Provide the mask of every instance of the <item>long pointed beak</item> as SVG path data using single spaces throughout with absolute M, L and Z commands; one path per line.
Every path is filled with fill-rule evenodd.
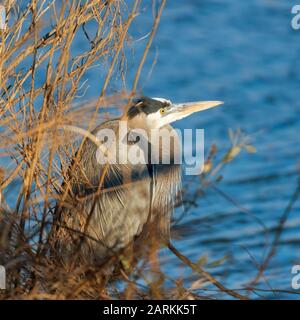
M 206 110 L 220 105 L 224 103 L 220 101 L 200 101 L 198 102 L 190 102 L 178 104 L 173 104 L 173 106 L 171 110 L 172 118 L 172 122 L 179 120 L 188 116 L 196 112 L 198 112 Z

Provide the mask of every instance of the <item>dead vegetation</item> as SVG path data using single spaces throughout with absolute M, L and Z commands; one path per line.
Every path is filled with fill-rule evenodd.
M 160 245 L 153 240 L 140 261 L 134 261 L 131 248 L 111 262 L 119 264 L 117 281 L 110 281 L 116 277 L 106 272 L 107 268 L 78 264 L 64 265 L 60 260 L 49 256 L 49 233 L 53 225 L 53 214 L 56 203 L 67 203 L 68 188 L 62 190 L 62 181 L 67 182 L 67 171 L 76 151 L 83 143 L 72 130 L 66 130 L 67 126 L 91 130 L 99 120 L 109 116 L 106 107 L 125 100 L 121 108 L 126 108 L 130 100 L 137 92 L 139 77 L 158 25 L 165 1 L 152 3 L 155 15 L 145 50 L 137 69 L 131 92 L 111 96 L 108 92 L 109 84 L 116 76 L 125 77 L 126 46 L 130 37 L 129 28 L 139 12 L 141 0 L 134 0 L 129 6 L 125 1 L 113 0 L 97 0 L 81 1 L 77 0 L 57 1 L 35 0 L 27 1 L 5 0 L 4 5 L 7 12 L 7 29 L 0 31 L 0 104 L 1 156 L 0 187 L 1 200 L 0 215 L 0 262 L 7 270 L 7 290 L 0 292 L 1 299 L 98 299 L 117 298 L 122 299 L 139 298 L 146 299 L 157 298 L 197 299 L 202 298 L 192 291 L 207 282 L 215 286 L 216 290 L 235 298 L 247 300 L 247 296 L 225 287 L 198 264 L 191 262 L 170 244 L 166 244 L 173 253 L 199 277 L 192 288 L 185 288 L 180 278 L 173 280 L 172 286 L 166 286 L 167 276 L 161 270 L 157 252 Z M 186 203 L 186 209 L 200 195 L 201 190 L 220 178 L 219 171 L 243 149 L 253 153 L 253 147 L 231 135 L 233 146 L 218 164 L 214 166 L 215 146 L 207 159 L 204 174 L 198 188 Z M 99 79 L 92 79 L 99 95 L 92 101 L 82 101 L 89 81 L 88 71 L 99 66 Z

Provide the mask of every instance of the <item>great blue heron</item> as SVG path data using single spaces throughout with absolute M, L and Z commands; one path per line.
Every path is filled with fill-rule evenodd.
M 123 117 L 105 122 L 92 131 L 92 135 L 96 136 L 100 131 L 104 132 L 108 129 L 113 131 L 117 137 L 114 143 L 100 145 L 90 139 L 86 139 L 79 154 L 77 154 L 73 169 L 69 174 L 69 181 L 65 184 L 70 190 L 64 203 L 57 206 L 56 211 L 56 220 L 58 227 L 54 235 L 58 249 L 64 257 L 72 257 L 76 251 L 89 260 L 102 262 L 134 241 L 140 236 L 147 237 L 147 231 L 156 237 L 165 239 L 169 238 L 171 216 L 177 194 L 181 186 L 181 165 L 174 162 L 174 157 L 180 148 L 176 148 L 179 143 L 177 134 L 170 124 L 195 112 L 206 110 L 222 103 L 218 101 L 211 101 L 175 104 L 166 99 L 142 97 L 134 101 Z M 119 136 L 120 124 L 121 120 L 125 120 L 127 125 L 129 134 L 141 129 L 150 134 L 150 130 L 157 129 L 158 133 L 167 132 L 171 133 L 172 145 L 169 149 L 161 146 L 161 139 L 155 141 L 142 135 L 134 141 Z M 135 152 L 140 152 L 146 159 L 145 163 L 120 162 L 120 142 L 128 146 L 137 145 Z M 99 152 L 117 155 L 115 163 L 99 163 Z M 154 163 L 153 159 L 162 159 L 166 151 L 170 153 L 170 163 Z M 152 153 L 157 153 L 155 158 Z M 73 202 L 67 201 L 72 198 Z

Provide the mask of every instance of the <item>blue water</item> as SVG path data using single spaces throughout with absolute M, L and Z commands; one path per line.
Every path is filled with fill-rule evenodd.
M 199 207 L 189 212 L 180 224 L 185 227 L 180 240 L 174 243 L 191 259 L 196 260 L 201 256 L 206 256 L 209 262 L 225 257 L 225 261 L 218 268 L 207 269 L 230 288 L 241 288 L 253 279 L 258 269 L 254 262 L 261 263 L 274 237 L 274 230 L 296 187 L 300 155 L 299 142 L 300 116 L 300 32 L 291 28 L 291 9 L 295 1 L 264 0 L 240 1 L 234 0 L 193 0 L 187 1 L 168 1 L 152 48 L 144 69 L 142 80 L 143 92 L 151 96 L 162 96 L 175 101 L 200 100 L 223 100 L 225 105 L 178 122 L 176 126 L 180 128 L 205 128 L 205 148 L 215 143 L 221 156 L 230 145 L 227 130 L 239 128 L 251 138 L 251 143 L 258 149 L 256 154 L 242 153 L 222 171 L 223 179 L 217 187 L 239 204 L 239 208 L 212 189 L 205 190 L 205 196 L 199 199 Z M 287 298 L 298 298 L 297 293 L 291 286 L 291 267 L 300 262 L 299 244 L 300 240 L 300 204 L 298 200 L 289 216 L 277 250 L 257 288 L 287 290 L 295 293 L 258 292 L 250 297 Z M 179 267 L 177 259 L 163 252 L 162 256 L 171 275 L 177 276 L 181 275 L 187 280 L 186 285 L 190 286 L 189 272 Z M 145 13 L 150 19 L 139 19 L 134 30 L 137 37 L 146 34 L 151 22 L 150 7 L 145 6 Z M 136 43 L 137 53 L 146 41 Z M 156 62 L 152 71 L 153 58 Z M 205 294 L 204 290 L 197 293 Z
M 230 146 L 228 130 L 240 128 L 249 138 L 258 151 L 254 154 L 242 153 L 222 171 L 223 179 L 216 185 L 224 194 L 233 199 L 235 204 L 212 188 L 205 189 L 205 194 L 197 200 L 198 206 L 190 210 L 174 228 L 176 235 L 175 245 L 194 262 L 206 255 L 207 261 L 204 267 L 228 287 L 234 289 L 244 288 L 257 274 L 257 264 L 261 264 L 274 236 L 274 231 L 296 187 L 300 160 L 299 137 L 300 127 L 300 32 L 291 28 L 291 9 L 295 2 L 288 0 L 250 0 L 246 1 L 232 0 L 168 0 L 160 25 L 142 72 L 139 88 L 145 95 L 165 97 L 175 102 L 199 100 L 224 100 L 224 106 L 201 113 L 176 123 L 177 128 L 205 128 L 205 150 L 215 143 L 218 148 L 217 156 L 219 160 Z M 294 264 L 300 264 L 300 202 L 297 201 L 289 215 L 275 255 L 262 278 L 256 287 L 267 291 L 257 291 L 250 295 L 254 298 L 298 298 L 299 291 L 291 288 L 291 269 Z M 128 60 L 125 87 L 120 80 L 111 82 L 108 90 L 112 93 L 123 88 L 130 90 L 141 55 L 148 39 L 145 35 L 150 32 L 153 22 L 151 1 L 143 1 L 140 15 L 133 24 L 127 55 Z M 164 249 L 161 254 L 162 267 L 170 278 L 183 277 L 187 289 L 197 277 L 182 267 L 180 261 Z M 89 86 L 84 99 L 94 98 L 101 90 L 101 74 L 105 74 L 105 65 L 88 71 Z M 82 35 L 71 50 L 73 55 L 79 53 L 87 44 Z M 225 260 L 217 267 L 210 267 L 211 263 L 219 259 Z M 199 289 L 195 293 L 207 295 L 216 293 Z M 290 291 L 272 292 L 269 288 Z M 36 74 L 43 81 L 45 73 Z M 188 184 L 188 178 L 184 176 L 184 182 Z M 191 193 L 195 187 L 194 183 L 190 188 Z M 219 293 L 216 297 L 226 297 Z M 210 286 L 203 289 L 214 289 Z
M 176 123 L 177 128 L 204 128 L 206 151 L 213 144 L 217 144 L 219 160 L 230 146 L 228 130 L 240 128 L 250 139 L 257 150 L 256 154 L 242 153 L 221 172 L 224 179 L 216 186 L 228 197 L 233 199 L 234 203 L 211 188 L 205 189 L 205 195 L 197 200 L 198 207 L 190 210 L 174 228 L 178 239 L 174 243 L 182 252 L 194 261 L 207 256 L 206 269 L 231 289 L 242 289 L 254 278 L 274 238 L 274 231 L 296 187 L 300 155 L 298 132 L 300 128 L 300 103 L 298 98 L 300 90 L 300 32 L 291 28 L 291 9 L 294 1 L 268 0 L 239 1 L 235 0 L 187 0 L 182 1 L 168 1 L 156 36 L 143 69 L 138 88 L 146 95 L 164 97 L 176 102 L 199 100 L 221 100 L 225 102 L 224 106 L 201 113 Z M 293 264 L 300 263 L 300 254 L 298 248 L 300 241 L 300 204 L 298 200 L 289 216 L 274 256 L 256 288 L 269 291 L 256 291 L 249 294 L 253 298 L 298 298 L 299 291 L 291 289 L 292 276 L 291 271 Z M 131 36 L 127 52 L 126 84 L 120 80 L 111 82 L 108 90 L 112 93 L 121 89 L 130 89 L 153 22 L 151 2 L 143 1 L 140 14 L 130 29 Z M 188 288 L 197 278 L 171 254 L 163 250 L 161 254 L 162 267 L 171 279 L 181 277 L 185 280 L 184 284 Z M 88 72 L 90 87 L 84 98 L 95 97 L 101 88 L 101 77 L 97 68 Z M 213 286 L 208 286 L 195 292 L 199 294 L 228 297 L 210 290 Z M 80 52 L 86 43 L 83 38 L 78 41 L 71 53 Z M 218 259 L 224 260 L 218 267 L 208 267 Z M 192 184 L 190 192 L 196 187 Z M 275 292 L 270 289 L 283 291 Z

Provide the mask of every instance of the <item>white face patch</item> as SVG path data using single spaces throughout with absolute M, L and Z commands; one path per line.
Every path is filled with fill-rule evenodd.
M 149 114 L 146 119 L 147 123 L 147 127 L 153 129 L 160 128 L 161 126 L 162 118 L 160 112 L 161 111 L 157 111 L 157 112 Z
M 172 114 L 173 113 L 166 115 L 162 116 L 159 110 L 155 113 L 149 114 L 147 117 L 147 127 L 151 129 L 158 129 L 177 120 L 176 115 Z
M 169 123 L 169 117 L 167 116 L 162 116 L 162 113 L 161 115 L 160 110 L 157 111 L 157 112 L 150 114 L 147 117 L 147 124 L 148 128 L 160 128 Z M 164 98 L 154 97 L 153 100 L 156 100 L 161 102 L 170 106 L 172 105 L 172 103 L 171 101 Z

